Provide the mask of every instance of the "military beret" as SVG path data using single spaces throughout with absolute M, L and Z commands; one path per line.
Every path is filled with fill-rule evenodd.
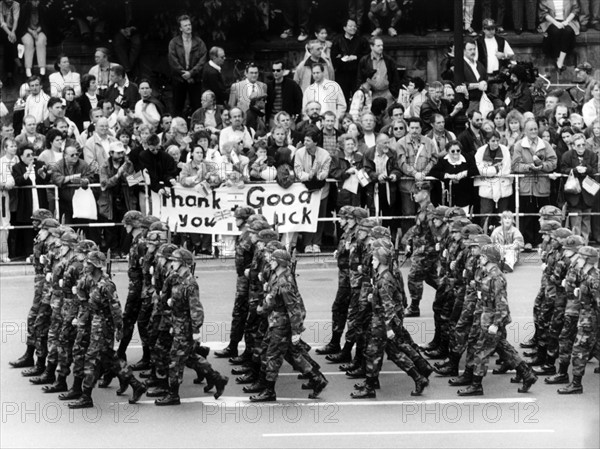
M 540 232 L 543 233 L 551 233 L 556 230 L 560 228 L 560 224 L 556 221 L 546 221 L 541 225 Z
M 470 220 L 468 218 L 464 217 L 458 217 L 452 221 L 451 228 L 451 232 L 459 232 L 463 229 L 462 228 L 471 224 L 472 224 Z
M 355 207 L 352 212 L 352 217 L 356 219 L 356 220 L 360 220 L 368 217 L 369 213 L 367 209 L 362 208 L 358 207 Z
M 432 215 L 435 218 L 442 220 L 444 219 L 447 212 L 450 208 L 447 206 L 440 205 L 435 208 Z
M 552 237 L 556 238 L 557 239 L 565 239 L 570 236 L 572 235 L 572 231 L 567 228 L 559 228 L 552 232 Z
M 597 260 L 599 256 L 598 250 L 593 247 L 589 246 L 583 246 L 579 248 L 578 253 L 579 255 L 592 259 Z
M 555 206 L 549 205 L 547 205 L 542 207 L 539 211 L 540 217 L 546 220 L 554 220 L 558 219 L 559 221 L 562 220 L 563 214 L 562 215 L 562 210 Z
M 568 237 L 567 237 L 563 246 L 566 250 L 567 249 L 577 252 L 578 248 L 584 245 L 585 245 L 585 241 L 582 236 L 576 235 L 572 235 Z
M 414 194 L 420 191 L 428 191 L 428 193 L 431 189 L 431 184 L 427 181 L 423 181 L 421 182 L 415 182 L 415 183 L 412 190 Z

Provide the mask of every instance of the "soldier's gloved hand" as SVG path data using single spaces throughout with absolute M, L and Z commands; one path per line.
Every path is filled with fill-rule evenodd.
M 259 281 L 262 282 L 263 282 L 264 278 L 263 280 L 263 276 L 262 273 L 259 273 L 258 276 Z
M 336 249 L 333 254 L 333 258 L 336 259 L 338 258 L 338 250 Z
M 291 340 L 292 344 L 296 345 L 300 342 L 301 336 L 301 335 L 297 334 L 299 335 L 292 335 Z
M 26 259 L 26 263 L 32 263 L 32 257 L 30 256 L 29 255 Z
M 41 264 L 45 264 L 47 260 L 47 259 L 45 255 L 41 255 L 39 260 Z
M 567 288 L 565 287 L 567 286 L 566 279 L 562 279 L 561 283 L 560 284 L 563 288 Z
M 78 320 L 75 316 L 75 319 L 74 317 L 71 324 L 74 326 L 78 326 Z
M 249 271 L 249 269 L 245 269 L 244 272 L 244 276 L 248 278 L 249 276 L 250 269 Z
M 73 286 L 71 290 L 73 294 L 77 294 L 78 292 L 77 286 Z
M 152 275 L 154 274 L 154 266 L 151 266 L 149 270 L 149 274 Z
M 61 289 L 64 285 L 64 283 L 63 279 L 60 279 L 58 283 L 58 284 Z
M 391 340 L 394 339 L 395 335 L 394 331 L 392 330 L 388 330 L 386 334 L 387 335 L 387 339 Z
M 193 337 L 194 341 L 196 341 L 200 342 L 201 340 L 201 333 L 199 332 L 195 332 L 194 334 L 193 332 Z
M 545 270 L 547 265 L 546 263 L 542 263 L 542 269 Z
M 357 269 L 357 272 L 360 274 L 362 274 L 363 268 L 362 270 L 362 265 L 359 265 Z
M 448 257 L 448 250 L 446 249 L 445 248 L 442 254 L 443 257 L 446 258 Z
M 51 273 L 47 273 L 45 278 L 47 282 L 51 282 L 52 280 L 52 275 Z
M 123 331 L 121 327 L 120 327 L 116 330 L 115 339 L 118 342 L 120 342 L 123 336 Z
M 498 327 L 495 325 L 493 324 L 488 327 L 488 333 L 494 335 L 496 335 L 498 331 Z
M 346 250 L 350 250 L 351 245 L 349 241 L 348 240 L 345 244 L 345 246 Z
M 582 290 L 578 287 L 576 287 L 573 292 L 574 296 L 576 297 L 580 297 L 581 291 Z
M 171 308 L 173 304 L 173 300 L 174 299 L 170 298 L 167 300 L 167 304 L 169 308 Z
M 481 299 L 482 298 L 482 294 L 481 291 L 477 291 L 477 295 L 478 299 Z
M 436 251 L 440 251 L 441 248 L 440 243 L 436 243 L 435 245 L 435 249 Z
M 456 265 L 456 261 L 451 261 L 450 265 L 450 269 L 453 270 L 455 269 Z
M 263 313 L 263 309 L 262 305 L 258 305 L 257 308 L 257 312 L 259 315 Z

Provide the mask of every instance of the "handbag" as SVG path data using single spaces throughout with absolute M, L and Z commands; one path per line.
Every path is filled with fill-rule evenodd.
M 580 181 L 575 176 L 573 170 L 571 170 L 569 175 L 564 185 L 564 192 L 568 194 L 574 194 L 576 195 L 581 193 L 582 189 Z
M 74 192 L 72 200 L 73 214 L 73 218 L 76 218 L 92 220 L 97 220 L 97 207 L 94 195 L 90 188 L 84 190 L 84 189 L 80 187 Z
M 582 188 L 588 193 L 593 196 L 597 194 L 600 189 L 600 183 L 589 176 L 586 176 L 582 183 Z

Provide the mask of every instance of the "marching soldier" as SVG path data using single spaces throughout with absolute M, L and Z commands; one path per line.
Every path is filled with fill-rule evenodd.
M 34 237 L 33 252 L 31 260 L 34 267 L 34 295 L 32 304 L 27 317 L 27 338 L 26 342 L 27 348 L 25 354 L 15 361 L 8 362 L 14 368 L 28 368 L 34 366 L 35 341 L 35 321 L 39 308 L 41 299 L 44 293 L 43 289 L 45 278 L 43 271 L 43 265 L 40 261 L 40 257 L 45 254 L 47 250 L 45 240 L 42 240 L 39 234 Z M 39 231 L 41 222 L 47 218 L 52 218 L 53 216 L 51 212 L 45 209 L 39 209 L 34 211 L 31 217 L 33 229 Z

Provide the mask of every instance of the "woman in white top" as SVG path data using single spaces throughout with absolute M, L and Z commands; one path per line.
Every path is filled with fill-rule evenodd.
M 591 90 L 592 95 L 592 99 L 587 102 L 583 105 L 582 112 L 584 122 L 587 127 L 590 128 L 594 122 L 600 117 L 600 82 L 595 82 Z
M 520 253 L 524 246 L 524 240 L 522 234 L 514 224 L 513 212 L 509 211 L 504 211 L 501 215 L 501 225 L 495 228 L 491 235 L 492 243 L 501 246 L 504 260 L 504 266 L 503 268 L 505 272 L 512 272 L 516 263 L 518 262 Z
M 2 143 L 2 153 L 5 155 L 0 158 L 0 227 L 10 225 L 10 220 L 11 216 L 9 191 L 16 186 L 12 174 L 12 168 L 19 160 L 17 156 L 17 144 L 14 138 L 6 137 Z M 6 263 L 10 262 L 8 255 L 8 231 L 4 230 L 0 230 L 0 262 Z
M 51 96 L 60 97 L 65 87 L 73 87 L 76 96 L 81 95 L 80 77 L 79 73 L 71 71 L 71 68 L 68 56 L 61 54 L 58 57 L 54 65 L 56 72 L 51 74 L 49 77 Z
M 545 35 L 543 49 L 548 56 L 556 60 L 556 66 L 559 71 L 564 71 L 564 62 L 566 55 L 574 50 L 576 37 L 580 31 L 580 26 L 578 20 L 580 9 L 579 0 L 539 0 L 538 9 L 538 16 L 541 30 Z

